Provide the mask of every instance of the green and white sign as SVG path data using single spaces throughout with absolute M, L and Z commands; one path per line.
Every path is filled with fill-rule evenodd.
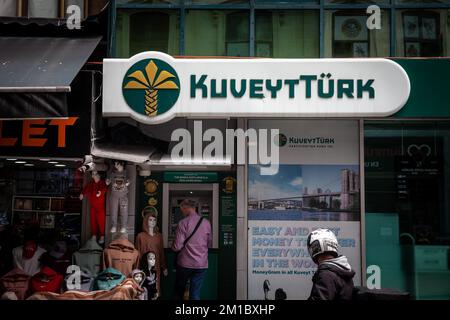
M 217 182 L 218 178 L 217 172 L 173 172 L 164 172 L 164 182 L 181 183 L 210 183 Z
M 410 93 L 410 82 L 407 74 L 400 65 L 390 59 L 372 59 L 176 59 L 161 52 L 144 52 L 127 59 L 105 59 L 103 74 L 103 115 L 109 117 L 131 117 L 140 122 L 151 124 L 163 123 L 177 116 L 212 118 L 247 117 L 381 117 L 390 115 L 400 110 L 407 101 Z

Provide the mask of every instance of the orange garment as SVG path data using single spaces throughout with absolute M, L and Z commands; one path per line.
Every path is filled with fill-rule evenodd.
M 156 263 L 157 283 L 157 287 L 159 293 L 160 291 L 160 284 L 161 272 L 167 269 L 166 259 L 164 252 L 162 234 L 158 232 L 152 236 L 145 232 L 140 232 L 136 239 L 136 248 L 139 252 L 140 260 L 144 254 L 150 251 L 154 252 L 156 256 Z M 147 272 L 147 269 L 142 271 Z
M 47 292 L 43 292 L 37 293 L 28 298 L 28 300 L 138 300 L 139 295 L 143 293 L 143 289 L 139 287 L 133 279 L 128 278 L 124 280 L 121 284 L 110 290 L 101 290 L 89 292 L 73 291 L 67 291 L 62 294 L 58 294 Z
M 164 251 L 162 234 L 156 231 L 152 237 L 149 233 L 148 221 L 152 215 L 149 213 L 144 216 L 142 227 L 143 231 L 138 234 L 136 238 L 136 248 L 139 252 L 140 258 L 141 260 L 144 254 L 150 251 L 154 252 L 156 256 L 156 261 L 157 283 L 157 289 L 160 294 L 160 286 L 161 272 L 167 269 L 167 264 L 165 255 Z M 147 269 L 142 271 L 147 272 Z
M 7 292 L 14 292 L 19 300 L 23 300 L 27 297 L 27 293 L 29 288 L 30 276 L 26 274 L 23 270 L 19 268 L 15 268 L 0 278 L 0 294 Z
M 116 269 L 120 272 L 127 277 L 131 274 L 132 270 L 139 268 L 139 264 L 140 258 L 139 253 L 134 246 L 129 240 L 120 238 L 112 241 L 109 245 L 103 252 L 103 269 L 111 267 Z

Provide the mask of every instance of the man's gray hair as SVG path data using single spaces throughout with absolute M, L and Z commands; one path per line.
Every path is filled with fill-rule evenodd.
M 187 207 L 196 208 L 196 202 L 193 200 L 189 199 L 185 199 L 180 203 L 180 207 Z

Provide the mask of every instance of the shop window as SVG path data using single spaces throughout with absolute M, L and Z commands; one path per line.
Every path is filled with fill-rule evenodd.
M 365 124 L 365 154 L 366 248 L 367 265 L 378 265 L 381 269 L 381 287 L 386 288 L 393 288 L 410 292 L 415 299 L 450 299 L 450 265 L 449 261 L 450 247 L 450 123 L 420 122 L 390 123 L 371 122 Z
M 381 29 L 368 29 L 366 24 L 368 17 L 365 11 L 353 11 L 326 11 L 325 16 L 325 57 L 334 57 L 338 58 L 347 57 L 359 58 L 366 57 L 382 57 L 389 56 L 390 45 L 389 40 L 389 15 L 387 11 L 381 11 Z
M 174 55 L 179 54 L 179 24 L 178 13 L 169 11 L 165 12 L 157 11 L 119 11 L 117 23 L 117 56 L 126 58 L 144 51 L 159 51 Z
M 317 11 L 307 10 L 300 11 L 256 11 L 256 42 L 255 55 L 259 57 L 288 58 L 306 58 L 319 57 L 319 17 Z
M 406 10 L 397 12 L 397 19 L 402 22 L 398 24 L 397 31 L 397 51 L 400 55 L 408 57 L 425 57 L 448 56 L 450 53 L 449 37 L 450 38 L 449 10 L 425 10 L 415 11 Z
M 58 18 L 59 14 L 59 1 L 57 0 L 29 0 L 28 3 L 28 15 L 29 17 L 38 18 Z
M 212 56 L 249 56 L 249 16 L 248 12 L 236 11 L 221 11 L 189 10 L 186 15 L 185 40 L 185 55 Z
M 0 202 L 0 226 L 10 224 L 12 232 L 10 241 L 16 246 L 23 244 L 24 235 L 31 230 L 38 230 L 39 243 L 44 246 L 52 243 L 56 239 L 72 239 L 79 242 L 81 238 L 82 202 L 78 199 L 83 183 L 83 175 L 73 168 L 69 169 L 57 169 L 47 168 L 27 169 L 22 166 L 6 163 L 2 172 Z M 40 166 L 42 161 L 32 160 L 26 160 Z

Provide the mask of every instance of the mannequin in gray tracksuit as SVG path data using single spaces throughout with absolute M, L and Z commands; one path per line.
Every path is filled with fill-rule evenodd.
M 110 187 L 109 196 L 109 207 L 111 219 L 111 233 L 117 232 L 117 222 L 118 214 L 120 213 L 121 226 L 120 233 L 126 233 L 128 213 L 128 191 L 129 181 L 127 178 L 125 167 L 125 163 L 122 161 L 114 161 L 114 168 L 108 175 L 106 180 L 106 184 Z

